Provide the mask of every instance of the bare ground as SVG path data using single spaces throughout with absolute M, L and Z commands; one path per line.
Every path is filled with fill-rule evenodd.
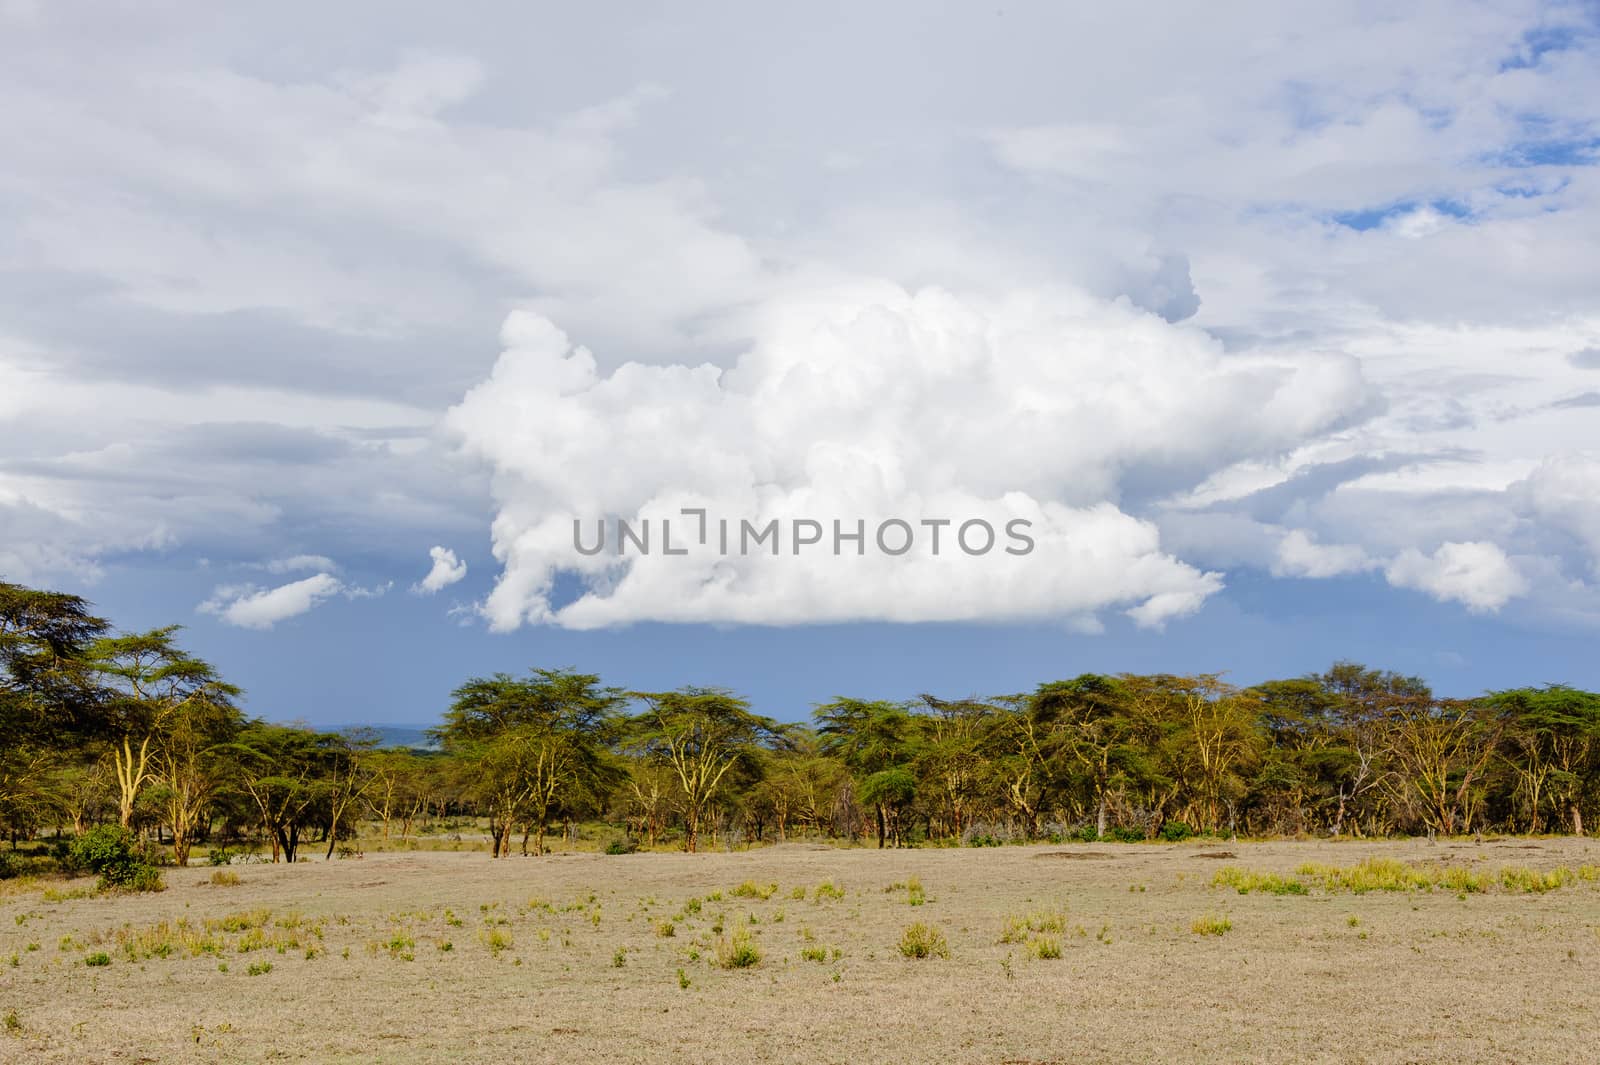
M 1546 893 L 1241 895 L 1211 882 L 1221 866 L 1287 873 L 1306 860 L 1348 865 L 1373 855 L 1491 869 L 1600 863 L 1600 846 L 1584 839 L 1472 842 L 1086 845 L 874 852 L 793 845 L 736 854 L 563 855 L 493 862 L 481 853 L 393 853 L 327 863 L 236 867 L 240 885 L 212 885 L 210 869 L 169 870 L 163 894 L 47 899 L 41 884 L 0 893 L 0 1016 L 0 1062 L 402 1061 L 1233 1062 L 1578 1062 L 1600 1055 L 1600 885 L 1586 881 Z M 158 923 L 185 920 L 193 934 L 233 913 L 261 923 L 262 945 L 250 950 L 250 930 L 211 932 L 212 953 L 130 957 L 117 933 L 141 956 L 159 948 Z M 1061 958 L 1043 961 L 1000 939 L 1006 917 L 1049 909 L 1067 913 Z M 929 922 L 947 935 L 950 957 L 906 960 L 896 944 L 912 921 Z M 739 928 L 749 932 L 762 957 L 751 969 L 718 968 L 715 944 Z M 1190 925 L 1208 913 L 1233 922 L 1223 936 L 1198 935 Z M 732 896 L 744 880 L 779 886 L 769 899 Z M 919 907 L 902 886 L 915 876 L 927 894 Z M 843 888 L 843 898 L 815 898 L 825 879 Z M 681 913 L 669 938 L 656 927 Z

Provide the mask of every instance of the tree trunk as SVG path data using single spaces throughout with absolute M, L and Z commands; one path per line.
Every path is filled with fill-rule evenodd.
M 1578 806 L 1575 802 L 1570 805 L 1570 811 L 1574 835 L 1580 837 L 1584 836 L 1584 830 L 1582 816 Z

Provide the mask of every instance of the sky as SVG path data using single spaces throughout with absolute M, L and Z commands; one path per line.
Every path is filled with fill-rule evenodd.
M 785 721 L 829 698 L 1002 695 L 1086 671 L 1222 672 L 1238 683 L 1306 674 L 1344 658 L 1420 676 L 1451 696 L 1532 683 L 1600 684 L 1600 4 L 1082 5 L 631 5 L 0 3 L 0 580 L 76 592 L 126 630 L 181 623 L 186 644 L 247 690 L 247 709 L 271 720 L 429 725 L 469 675 L 571 665 L 630 689 L 725 685 Z M 779 550 L 715 550 L 721 520 L 779 529 Z M 655 531 L 652 552 L 617 553 L 619 520 Z M 998 531 L 992 551 L 951 547 L 968 521 Z M 598 555 L 577 549 L 598 528 L 612 539 Z

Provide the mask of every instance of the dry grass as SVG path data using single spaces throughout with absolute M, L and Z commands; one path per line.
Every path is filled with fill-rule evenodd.
M 1581 840 L 1498 842 L 1241 844 L 1222 873 L 1198 845 L 1116 845 L 929 851 L 824 850 L 798 845 L 734 854 L 561 855 L 496 862 L 468 851 L 370 853 L 363 861 L 250 866 L 241 883 L 218 891 L 207 868 L 169 870 L 164 895 L 92 895 L 60 881 L 7 882 L 0 898 L 0 1015 L 19 1018 L 0 1032 L 0 1061 L 503 1061 L 1087 1061 L 1585 1061 L 1600 1038 L 1588 977 L 1600 964 L 1600 846 Z M 1196 927 L 1201 914 L 1232 924 L 1220 937 Z M 1016 1023 L 1016 1017 L 1070 1017 L 1070 1024 Z M 1054 861 L 1050 855 L 1094 853 L 1097 861 Z

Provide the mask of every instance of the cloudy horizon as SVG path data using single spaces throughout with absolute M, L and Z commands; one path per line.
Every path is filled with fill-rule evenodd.
M 627 686 L 729 685 L 790 720 L 835 694 L 1000 693 L 1088 670 L 1224 671 L 1240 682 L 1304 673 L 1345 657 L 1425 677 L 1451 695 L 1541 681 L 1600 685 L 1600 293 L 1600 12 L 1589 2 L 1284 10 L 1281 6 L 933 9 L 907 4 L 756 13 L 740 5 L 640 6 L 625 18 L 578 10 L 372 5 L 222 11 L 191 4 L 100 6 L 9 1 L 0 5 L 7 160 L 0 186 L 0 580 L 77 591 L 128 628 L 178 622 L 267 718 L 428 723 L 467 674 L 573 664 Z M 1029 554 L 590 556 L 573 551 L 573 521 L 677 515 L 686 507 L 750 518 L 1027 520 L 1038 544 Z

